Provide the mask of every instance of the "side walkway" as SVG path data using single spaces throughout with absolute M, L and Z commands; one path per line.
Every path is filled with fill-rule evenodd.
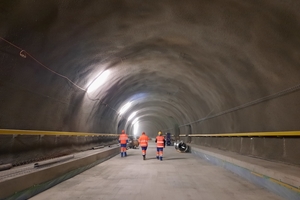
M 278 200 L 282 198 L 262 188 L 258 187 L 221 167 L 212 164 L 189 153 L 180 153 L 175 150 L 173 146 L 164 148 L 164 160 L 160 161 L 156 159 L 156 149 L 154 143 L 150 143 L 147 153 L 147 158 L 144 162 L 140 149 L 130 149 L 126 158 L 116 156 L 52 188 L 31 198 L 32 200 L 55 199 L 90 199 L 113 200 L 176 200 L 214 200 L 218 199 L 227 200 Z
M 300 200 L 300 167 L 277 162 L 273 162 L 252 157 L 246 156 L 241 155 L 233 152 L 218 150 L 218 149 L 190 144 L 192 154 L 193 154 L 209 162 L 227 169 L 237 174 L 255 184 L 263 187 L 274 193 L 279 195 L 286 199 L 293 200 Z

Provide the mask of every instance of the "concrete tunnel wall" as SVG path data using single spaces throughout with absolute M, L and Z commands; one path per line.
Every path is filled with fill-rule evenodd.
M 227 0 L 149 1 L 88 1 L 72 0 L 59 1 L 12 0 L 0 2 L 0 45 L 0 129 L 26 129 L 56 131 L 68 131 L 102 133 L 115 133 L 125 128 L 131 135 L 133 131 L 132 121 L 126 122 L 131 113 L 135 112 L 139 122 L 139 133 L 144 130 L 153 138 L 159 130 L 184 133 L 210 133 L 299 130 L 300 104 L 299 82 L 300 68 L 300 2 L 296 0 L 284 1 L 274 0 L 246 1 Z M 110 73 L 105 83 L 92 92 L 87 90 L 93 81 L 108 69 Z M 119 114 L 121 107 L 131 100 L 132 105 L 123 115 Z M 274 160 L 282 160 L 283 155 L 277 153 Z M 200 139 L 194 139 L 195 144 L 207 143 Z M 295 156 L 286 162 L 294 163 L 294 159 L 300 159 L 291 152 Z M 298 144 L 297 140 L 291 140 L 290 146 Z M 264 151 L 261 145 L 257 145 L 258 150 Z M 278 142 L 279 148 L 283 148 L 283 143 Z M 26 58 L 19 56 L 23 48 L 23 54 Z M 211 116 L 216 116 L 205 120 L 197 121 Z M 218 145 L 223 145 L 225 141 L 219 141 Z M 6 40 L 18 47 L 11 46 Z M 43 66 L 33 59 L 39 60 Z

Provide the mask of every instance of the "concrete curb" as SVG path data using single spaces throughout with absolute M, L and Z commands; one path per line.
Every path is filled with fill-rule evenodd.
M 195 147 L 191 146 L 191 153 L 210 162 L 214 164 L 222 167 L 240 176 L 257 185 L 261 186 L 278 195 L 290 200 L 300 200 L 299 177 L 295 177 L 288 174 L 283 174 L 283 173 L 254 164 L 243 161 L 227 156 L 208 151 Z
M 1 187 L 0 195 L 0 199 L 27 199 L 43 191 L 84 171 L 114 156 L 119 153 L 119 147 L 115 147 L 110 149 L 102 151 L 103 152 L 94 153 L 85 157 L 80 158 L 71 160 L 41 169 L 30 173 L 5 180 L 0 182 L 0 189 Z

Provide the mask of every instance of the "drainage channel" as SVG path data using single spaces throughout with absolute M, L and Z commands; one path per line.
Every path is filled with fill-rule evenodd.
M 0 172 L 0 181 L 4 181 L 8 179 L 20 176 L 31 173 L 37 171 L 43 167 L 48 166 L 59 163 L 65 162 L 71 159 L 77 158 L 81 158 L 85 157 L 94 153 L 100 152 L 105 150 L 105 146 L 96 146 L 98 147 L 93 147 L 92 150 L 88 150 L 86 151 L 80 152 L 70 155 L 54 156 L 48 157 L 48 160 L 44 157 L 40 159 L 35 159 L 27 162 L 26 164 L 18 165 L 9 164 L 1 165 L 3 169 Z M 106 147 L 108 148 L 117 147 L 117 144 L 113 144 L 108 146 Z

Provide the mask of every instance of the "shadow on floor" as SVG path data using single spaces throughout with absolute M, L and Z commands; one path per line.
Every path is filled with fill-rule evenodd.
M 177 160 L 186 159 L 188 158 L 163 158 L 163 160 Z M 157 160 L 157 158 L 156 157 L 152 157 L 148 158 L 146 156 L 146 160 Z
M 177 160 L 186 159 L 188 158 L 163 158 L 163 160 Z
M 146 156 L 146 160 L 156 160 L 157 158 L 156 157 L 152 157 L 148 158 Z

